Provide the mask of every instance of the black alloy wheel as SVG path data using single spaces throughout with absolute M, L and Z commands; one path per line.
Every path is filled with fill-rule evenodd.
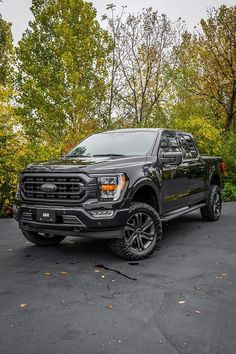
M 201 210 L 201 215 L 204 221 L 216 221 L 220 218 L 221 214 L 222 206 L 221 192 L 219 186 L 215 185 L 211 185 L 208 192 L 206 202 L 206 206 L 202 207 Z
M 117 255 L 123 258 L 130 260 L 140 260 L 144 259 L 148 257 L 154 252 L 162 237 L 162 226 L 160 218 L 156 210 L 151 206 L 147 204 L 139 202 L 132 202 L 129 213 L 130 214 L 126 225 L 123 238 L 119 239 L 111 240 L 109 244 L 112 251 Z
M 128 220 L 125 232 L 125 239 L 127 244 L 130 249 L 136 252 L 141 252 L 149 247 L 154 240 L 155 236 L 155 226 L 154 221 L 147 213 L 143 212 L 138 212 L 131 216 Z

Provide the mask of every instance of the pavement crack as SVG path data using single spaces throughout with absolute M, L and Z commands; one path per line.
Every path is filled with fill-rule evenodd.
M 137 281 L 137 278 L 134 278 L 127 275 L 115 269 L 109 268 L 103 265 L 95 265 L 94 268 L 98 268 L 103 269 L 114 272 L 128 279 L 132 280 Z

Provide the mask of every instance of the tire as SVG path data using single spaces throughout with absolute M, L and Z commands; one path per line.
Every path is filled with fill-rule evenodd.
M 125 236 L 121 239 L 112 240 L 108 243 L 113 253 L 125 259 L 130 260 L 140 260 L 148 258 L 155 250 L 162 237 L 162 224 L 159 216 L 155 209 L 149 205 L 144 203 L 136 202 L 131 204 L 128 221 L 125 230 Z
M 65 237 L 66 236 L 52 235 L 35 232 L 28 231 L 22 230 L 22 232 L 25 238 L 32 243 L 38 246 L 45 247 L 50 246 L 54 246 L 59 244 Z
M 216 221 L 220 218 L 221 214 L 222 203 L 221 198 L 221 192 L 219 186 L 215 185 L 213 185 L 209 188 L 206 202 L 206 206 L 200 209 L 201 215 L 204 221 Z

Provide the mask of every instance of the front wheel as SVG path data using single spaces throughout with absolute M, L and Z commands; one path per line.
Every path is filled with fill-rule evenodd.
M 25 238 L 32 243 L 39 246 L 44 247 L 50 246 L 54 246 L 60 243 L 65 237 L 66 236 L 53 235 L 44 233 L 34 232 L 22 230 L 22 232 Z
M 216 185 L 213 185 L 209 188 L 206 202 L 206 206 L 202 207 L 200 211 L 201 211 L 201 215 L 204 221 L 215 221 L 219 219 L 221 215 L 222 204 L 220 188 Z
M 123 258 L 130 260 L 140 260 L 144 259 L 148 257 L 153 253 L 161 239 L 162 235 L 162 226 L 160 218 L 158 214 L 154 208 L 147 204 L 138 202 L 136 203 L 132 203 L 130 209 L 129 213 L 129 217 L 125 229 L 125 233 L 122 239 L 111 240 L 109 245 L 112 251 L 117 255 Z

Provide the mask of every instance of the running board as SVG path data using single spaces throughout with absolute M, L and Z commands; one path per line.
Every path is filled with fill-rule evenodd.
M 206 206 L 206 203 L 200 203 L 202 204 L 198 204 L 191 207 L 182 208 L 177 211 L 174 211 L 170 213 L 165 216 L 164 215 L 161 219 L 162 222 L 167 222 L 183 215 L 191 212 L 202 207 Z

